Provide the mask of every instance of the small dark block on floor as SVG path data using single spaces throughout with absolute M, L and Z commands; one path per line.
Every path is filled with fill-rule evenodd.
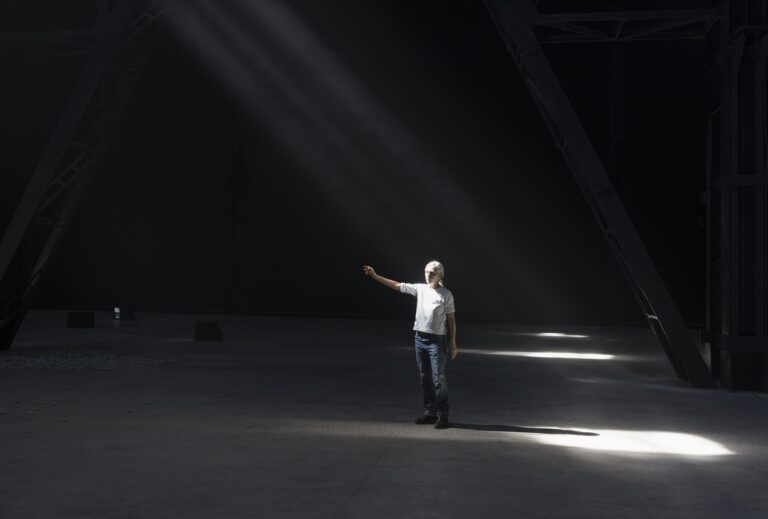
M 91 311 L 74 311 L 68 312 L 67 319 L 67 328 L 94 328 L 95 324 L 95 312 Z
M 219 341 L 223 340 L 223 336 L 220 325 L 218 321 L 197 321 L 195 327 L 195 341 Z

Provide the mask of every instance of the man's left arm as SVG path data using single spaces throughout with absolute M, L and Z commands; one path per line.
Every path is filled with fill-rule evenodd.
M 456 325 L 455 312 L 446 314 L 447 319 L 447 323 L 449 335 L 449 358 L 452 360 L 456 358 L 458 354 L 458 351 L 456 341 Z

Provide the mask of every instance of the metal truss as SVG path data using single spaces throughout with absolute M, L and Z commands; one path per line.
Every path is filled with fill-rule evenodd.
M 766 126 L 766 70 L 768 66 L 768 14 L 764 3 L 746 0 L 724 1 L 723 20 L 713 41 L 714 67 L 714 85 L 708 131 L 706 190 L 704 197 L 707 209 L 707 288 L 706 327 L 703 334 L 706 358 L 713 372 L 723 386 L 733 390 L 768 389 L 768 130 Z
M 587 13 L 538 14 L 529 22 L 537 28 L 537 35 L 539 43 L 607 42 L 673 39 L 702 39 L 718 21 L 720 14 L 718 9 L 690 9 L 686 10 L 643 11 L 626 11 Z
M 714 381 L 695 343 L 668 292 L 600 160 L 584 130 L 544 53 L 533 27 L 539 17 L 532 2 L 520 0 L 485 0 L 486 5 L 544 119 L 608 243 L 653 331 L 679 377 L 688 380 L 694 387 L 713 387 Z
M 30 296 L 63 232 L 71 220 L 89 177 L 103 157 L 149 58 L 158 34 L 156 21 L 165 9 L 165 1 L 156 0 L 139 9 L 132 0 L 118 0 L 110 4 L 104 2 L 90 34 L 95 36 L 90 57 L 55 129 L 22 198 L 0 243 L 0 349 L 9 349 L 28 307 Z M 47 42 L 55 41 L 61 33 L 55 33 Z M 18 34 L 0 41 L 18 40 Z M 37 38 L 37 43 L 47 39 Z

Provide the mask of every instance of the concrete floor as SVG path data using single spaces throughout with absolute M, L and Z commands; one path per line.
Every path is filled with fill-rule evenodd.
M 768 395 L 691 389 L 676 379 L 656 341 L 644 329 L 475 325 L 459 323 L 460 358 L 449 365 L 453 427 L 444 431 L 414 424 L 420 397 L 408 322 L 220 316 L 225 342 L 192 342 L 195 315 L 139 314 L 137 322 L 113 322 L 107 313 L 97 314 L 97 329 L 66 329 L 64 311 L 35 311 L 29 314 L 12 351 L 0 355 L 0 508 L 1 518 L 331 518 L 627 517 L 768 518 Z M 540 331 L 580 334 L 588 337 L 539 337 Z

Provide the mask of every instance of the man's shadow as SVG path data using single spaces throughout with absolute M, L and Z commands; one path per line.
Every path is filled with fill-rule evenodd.
M 546 434 L 578 435 L 581 436 L 599 436 L 598 433 L 583 431 L 566 429 L 552 428 L 542 428 L 515 426 L 495 425 L 484 425 L 476 424 L 456 423 L 450 422 L 448 428 L 482 431 L 507 432 Z

